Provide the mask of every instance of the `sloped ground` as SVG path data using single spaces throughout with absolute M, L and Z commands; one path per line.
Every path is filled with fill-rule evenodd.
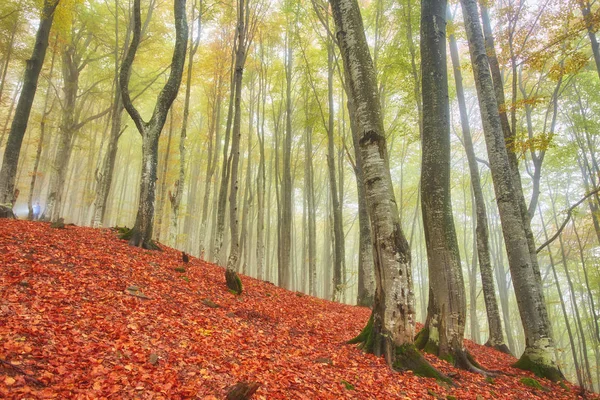
M 493 399 L 577 399 L 578 388 L 568 385 L 558 386 L 542 380 L 545 390 L 532 389 L 519 381 L 528 374 L 509 367 L 514 358 L 468 342 L 467 346 L 483 366 L 506 373 L 489 382 L 480 376 L 451 368 L 447 363 L 430 358 L 442 371 L 453 376 L 456 387 L 442 387 L 433 380 L 390 371 L 385 362 L 343 343 L 358 333 L 369 317 L 369 309 L 337 304 L 277 288 L 271 284 L 243 276 L 244 294 L 238 297 L 229 293 L 225 287 L 222 269 L 194 258 L 184 266 L 179 252 L 168 248 L 159 253 L 130 247 L 112 231 L 70 226 L 63 230 L 51 229 L 48 224 L 1 219 L 0 224 L 0 398 L 82 398 L 140 399 L 181 398 L 222 399 L 230 386 L 240 381 L 256 381 L 262 384 L 252 399 L 413 399 L 436 398 Z M 127 291 L 130 286 L 136 286 L 138 291 Z M 174 270 L 185 266 L 185 273 Z

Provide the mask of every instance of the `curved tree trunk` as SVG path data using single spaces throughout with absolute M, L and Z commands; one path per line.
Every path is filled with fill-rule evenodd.
M 516 366 L 523 369 L 531 370 L 540 376 L 555 380 L 564 378 L 556 364 L 554 342 L 535 254 L 531 252 L 518 192 L 515 188 L 505 142 L 484 42 L 483 34 L 478 14 L 476 0 L 461 0 L 478 96 L 494 186 L 510 268 L 526 338 L 526 349 Z
M 37 88 L 38 80 L 43 64 L 48 44 L 48 39 L 54 16 L 54 12 L 60 0 L 45 0 L 36 37 L 35 43 L 31 58 L 27 62 L 24 77 L 24 81 L 9 134 L 0 171 L 0 204 L 9 204 L 12 208 L 15 189 L 15 182 L 20 152 L 30 113 Z
M 149 122 L 145 122 L 132 103 L 128 89 L 132 66 L 141 38 L 141 13 L 140 0 L 134 0 L 133 10 L 134 26 L 133 39 L 121 67 L 119 82 L 124 106 L 130 115 L 142 137 L 143 142 L 142 151 L 142 173 L 141 177 L 138 210 L 134 227 L 129 241 L 130 245 L 146 248 L 156 248 L 152 240 L 157 170 L 158 148 L 158 141 L 170 107 L 177 95 L 181 82 L 185 60 L 187 46 L 188 32 L 186 17 L 186 0 L 174 0 L 174 10 L 176 37 L 175 47 L 173 53 L 170 75 L 157 100 L 153 114 Z

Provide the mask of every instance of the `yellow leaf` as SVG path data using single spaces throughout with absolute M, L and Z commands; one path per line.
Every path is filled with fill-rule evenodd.
M 15 383 L 15 379 L 11 377 L 6 377 L 4 381 L 4 383 L 8 386 L 10 386 L 14 384 Z

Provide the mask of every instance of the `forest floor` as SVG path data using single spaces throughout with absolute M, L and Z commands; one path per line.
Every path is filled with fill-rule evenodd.
M 68 226 L 64 229 L 51 229 L 47 223 L 1 219 L 0 224 L 0 398 L 82 398 L 140 399 L 181 398 L 222 399 L 230 386 L 242 381 L 259 382 L 260 387 L 252 399 L 571 399 L 579 397 L 579 389 L 569 384 L 557 385 L 541 379 L 542 389 L 534 389 L 523 383 L 522 379 L 533 375 L 511 368 L 514 358 L 468 341 L 465 345 L 483 366 L 504 372 L 493 379 L 455 369 L 447 363 L 428 356 L 433 364 L 453 379 L 455 387 L 439 385 L 435 380 L 390 371 L 384 361 L 345 343 L 359 332 L 369 318 L 369 309 L 339 304 L 282 289 L 270 283 L 243 276 L 244 292 L 240 297 L 229 293 L 224 283 L 223 269 L 195 258 L 184 264 L 179 251 L 165 247 L 161 253 L 132 248 L 112 230 Z M 587 398 L 600 399 L 597 394 Z

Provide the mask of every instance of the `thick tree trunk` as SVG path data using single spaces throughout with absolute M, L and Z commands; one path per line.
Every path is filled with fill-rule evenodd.
M 365 191 L 373 233 L 373 249 L 375 262 L 376 288 L 372 318 L 356 341 L 364 343 L 366 350 L 377 355 L 383 355 L 389 365 L 399 369 L 412 369 L 421 374 L 440 377 L 438 373 L 428 364 L 416 350 L 413 343 L 414 331 L 414 299 L 410 261 L 410 250 L 401 228 L 393 190 L 375 75 L 357 0 L 331 0 L 338 42 L 346 76 L 348 96 L 355 106 L 354 118 L 360 136 L 359 141 L 361 159 L 363 163 Z
M 130 245 L 146 248 L 157 248 L 152 239 L 157 171 L 159 137 L 166 120 L 167 115 L 180 87 L 186 55 L 188 32 L 185 0 L 174 0 L 174 11 L 176 34 L 176 39 L 169 78 L 160 93 L 151 118 L 149 122 L 145 122 L 131 101 L 128 87 L 131 73 L 131 69 L 141 38 L 141 13 L 140 0 L 134 0 L 133 10 L 134 26 L 133 39 L 121 67 L 119 81 L 124 106 L 130 115 L 142 137 L 142 171 L 140 187 L 138 210 L 134 227 L 131 232 Z
M 355 173 L 357 185 L 359 228 L 359 248 L 357 305 L 372 307 L 375 293 L 375 280 L 374 269 L 373 248 L 371 226 L 366 199 L 364 184 L 364 173 L 359 151 L 359 134 L 354 119 L 350 116 L 350 121 L 353 144 L 355 151 Z M 349 115 L 354 115 L 354 107 L 349 99 L 348 104 Z
M 502 224 L 503 233 L 520 314 L 526 337 L 526 349 L 516 366 L 524 369 L 531 370 L 540 376 L 555 380 L 563 379 L 563 375 L 557 367 L 555 360 L 555 347 L 545 301 L 535 254 L 531 252 L 519 198 L 519 193 L 515 188 L 506 147 L 491 75 L 475 0 L 461 0 L 477 90 L 494 187 Z
M 450 123 L 446 59 L 446 0 L 424 0 L 421 4 L 421 60 L 423 107 L 422 161 L 421 168 L 421 203 L 429 272 L 429 298 L 427 316 L 424 327 L 417 337 L 417 348 L 421 348 L 451 362 L 460 367 L 476 372 L 483 372 L 470 362 L 463 345 L 466 316 L 466 298 L 457 238 L 453 220 L 450 187 Z
M 463 142 L 468 161 L 476 215 L 476 234 L 477 258 L 479 262 L 482 283 L 482 287 L 486 308 L 489 331 L 489 335 L 486 345 L 506 353 L 510 352 L 504 341 L 498 304 L 496 299 L 489 245 L 489 233 L 486 208 L 482 190 L 478 164 L 476 159 L 470 130 L 469 121 L 462 82 L 462 76 L 457 44 L 454 34 L 449 35 L 450 52 L 453 66 L 463 137 Z
M 21 148 L 29 117 L 36 91 L 39 75 L 42 68 L 48 44 L 49 35 L 57 5 L 60 0 L 45 0 L 36 37 L 35 43 L 31 58 L 27 62 L 23 84 L 8 138 L 0 171 L 0 204 L 8 204 L 11 208 L 15 190 L 15 181 Z

